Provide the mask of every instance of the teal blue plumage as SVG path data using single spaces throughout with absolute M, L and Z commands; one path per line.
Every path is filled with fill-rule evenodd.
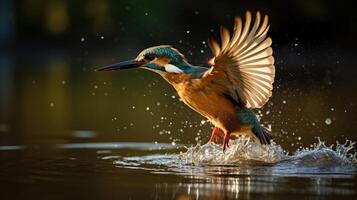
M 249 124 L 252 128 L 252 132 L 258 137 L 261 142 L 265 142 L 270 143 L 270 139 L 272 139 L 271 135 L 269 133 L 268 135 L 268 130 L 260 125 L 260 123 L 256 115 L 251 109 L 237 106 L 237 110 L 238 116 L 241 122 L 245 124 Z
M 196 78 L 200 78 L 208 69 L 209 68 L 203 67 L 194 66 L 188 63 L 183 54 L 182 54 L 178 51 L 172 47 L 168 45 L 161 45 L 163 46 L 149 48 L 140 53 L 139 56 L 147 57 L 148 56 L 162 57 L 166 57 L 170 58 L 170 64 L 171 64 L 177 67 L 187 74 L 191 74 Z M 149 63 L 145 66 L 152 69 L 159 70 L 164 70 L 162 67 L 154 63 Z
M 166 57 L 170 58 L 171 63 L 181 68 L 182 69 L 190 69 L 192 66 L 187 62 L 185 58 L 180 52 L 168 45 L 161 45 L 163 46 L 149 48 L 139 54 L 139 56 L 144 56 L 153 55 L 156 57 Z

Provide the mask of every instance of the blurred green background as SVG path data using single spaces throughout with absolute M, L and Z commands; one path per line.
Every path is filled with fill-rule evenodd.
M 125 71 L 120 73 L 102 73 L 94 72 L 94 68 L 134 57 L 144 48 L 162 44 L 170 44 L 179 49 L 188 59 L 191 64 L 204 65 L 211 55 L 205 40 L 210 36 L 218 37 L 219 26 L 223 25 L 232 28 L 234 15 L 244 16 L 245 10 L 258 11 L 269 15 L 271 27 L 269 35 L 273 38 L 274 55 L 276 59 L 276 80 L 272 97 L 265 107 L 255 111 L 261 115 L 262 123 L 271 127 L 278 143 L 288 150 L 293 150 L 301 146 L 309 146 L 319 137 L 330 142 L 347 138 L 356 140 L 356 117 L 357 83 L 356 48 L 357 22 L 352 3 L 337 1 L 311 0 L 275 1 L 165 1 L 124 0 L 120 1 L 98 0 L 77 1 L 61 0 L 2 0 L 0 8 L 0 145 L 23 144 L 41 144 L 102 141 L 121 141 L 174 142 L 194 145 L 197 141 L 206 142 L 210 136 L 211 125 L 181 102 L 173 89 L 158 75 L 142 70 Z

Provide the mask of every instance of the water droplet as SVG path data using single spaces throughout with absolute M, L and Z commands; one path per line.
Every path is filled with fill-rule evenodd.
M 299 142 L 302 138 L 300 137 L 298 137 Z
M 188 34 L 191 32 L 188 30 L 185 32 Z
M 201 125 L 205 124 L 207 122 L 205 120 L 201 120 Z
M 148 107 L 146 107 L 146 110 L 149 111 L 151 109 Z
M 61 82 L 64 86 L 66 83 L 66 81 L 64 80 Z
M 172 144 L 172 146 L 176 146 L 176 142 L 174 141 L 170 144 Z
M 173 95 L 172 94 L 171 98 L 174 99 L 177 97 Z
M 282 103 L 285 104 L 286 104 L 286 100 L 283 100 Z
M 54 107 L 54 103 L 52 101 L 50 104 L 50 107 Z
M 104 38 L 104 36 L 99 37 L 103 40 Z
M 98 85 L 96 85 L 92 86 L 96 89 L 98 88 Z
M 331 118 L 326 118 L 325 121 L 326 124 L 329 125 L 333 122 L 332 121 Z
M 85 38 L 83 36 L 80 40 L 82 41 L 80 42 L 84 42 L 85 40 Z

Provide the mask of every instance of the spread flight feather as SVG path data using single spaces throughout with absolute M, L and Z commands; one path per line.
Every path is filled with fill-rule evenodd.
M 259 12 L 257 12 L 254 24 L 251 26 L 252 17 L 250 12 L 247 11 L 244 26 L 240 17 L 235 17 L 235 26 L 232 37 L 231 37 L 228 29 L 222 26 L 220 30 L 221 38 L 221 44 L 210 38 L 208 42 L 214 56 L 209 62 L 212 66 L 212 70 L 224 71 L 230 83 L 227 87 L 230 96 L 236 101 L 242 103 L 248 108 L 260 108 L 266 103 L 272 94 L 273 85 L 275 74 L 274 59 L 272 55 L 273 51 L 271 47 L 272 41 L 267 35 L 269 28 L 267 15 L 265 16 L 261 24 L 261 16 Z

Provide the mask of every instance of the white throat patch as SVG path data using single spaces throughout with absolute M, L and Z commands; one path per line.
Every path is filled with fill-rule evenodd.
M 177 74 L 181 73 L 183 73 L 185 72 L 176 66 L 171 64 L 166 64 L 164 67 L 167 72 L 172 73 L 179 73 Z

